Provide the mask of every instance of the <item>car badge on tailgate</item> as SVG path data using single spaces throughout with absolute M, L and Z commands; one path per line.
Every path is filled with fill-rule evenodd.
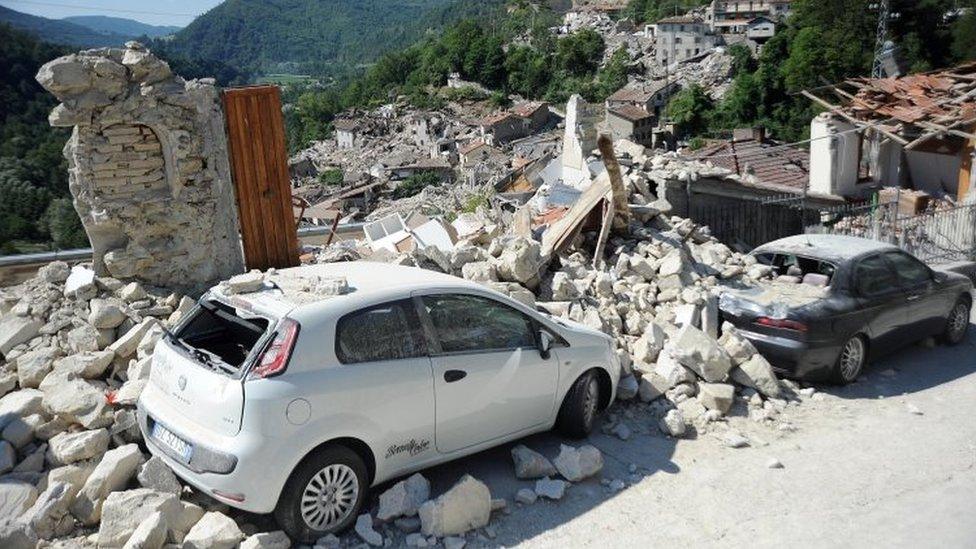
M 180 375 L 178 379 L 178 384 L 180 391 L 185 390 L 187 382 L 186 376 L 184 375 Z

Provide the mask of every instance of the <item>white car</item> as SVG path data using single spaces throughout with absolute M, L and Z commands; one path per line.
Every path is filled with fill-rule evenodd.
M 274 513 L 280 526 L 295 539 L 307 543 L 348 526 L 357 517 L 369 487 L 411 472 L 555 427 L 568 436 L 583 437 L 591 431 L 596 413 L 612 403 L 621 372 L 612 339 L 603 333 L 541 313 L 479 284 L 418 268 L 361 262 L 301 267 L 279 271 L 277 277 L 298 284 L 268 284 L 260 291 L 233 295 L 220 285 L 211 290 L 179 325 L 156 345 L 150 379 L 138 402 L 140 425 L 148 448 L 190 484 L 226 504 L 255 513 Z M 341 296 L 315 298 L 314 285 L 345 278 L 349 290 Z

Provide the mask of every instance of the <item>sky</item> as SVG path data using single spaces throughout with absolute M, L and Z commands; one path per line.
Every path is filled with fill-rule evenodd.
M 131 19 L 154 25 L 186 26 L 197 16 L 219 4 L 223 0 L 0 0 L 0 5 L 21 12 L 53 19 L 79 15 L 101 15 Z

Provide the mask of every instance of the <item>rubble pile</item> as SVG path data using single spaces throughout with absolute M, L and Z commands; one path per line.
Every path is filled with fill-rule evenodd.
M 437 270 L 480 283 L 531 307 L 542 309 L 559 318 L 578 323 L 614 336 L 623 371 L 617 398 L 647 404 L 662 432 L 677 438 L 722 422 L 735 405 L 745 406 L 755 421 L 775 426 L 795 385 L 777 379 L 770 364 L 729 324 L 719 324 L 718 297 L 726 286 L 769 285 L 772 269 L 710 237 L 708 229 L 687 219 L 668 215 L 668 202 L 657 198 L 651 189 L 666 180 L 728 174 L 727 170 L 680 159 L 674 153 L 649 157 L 645 148 L 628 141 L 616 142 L 617 156 L 629 159 L 621 165 L 633 214 L 628 231 L 611 235 L 602 256 L 593 257 L 599 227 L 581 231 L 567 250 L 545 257 L 541 235 L 554 225 L 536 226 L 531 235 L 516 234 L 508 219 L 487 208 L 458 216 L 465 230 L 452 250 L 431 247 L 400 254 L 362 252 L 357 257 Z M 540 467 L 536 456 L 516 456 L 516 474 L 521 478 Z M 632 434 L 629 427 L 611 420 L 603 428 L 625 440 Z M 318 257 L 319 261 L 347 260 L 327 248 Z
M 164 290 L 97 276 L 89 267 L 53 262 L 40 269 L 35 277 L 19 286 L 0 290 L 0 512 L 0 548 L 33 547 L 43 540 L 62 539 L 66 546 L 157 548 L 168 542 L 197 547 L 233 547 L 244 537 L 234 520 L 218 512 L 205 512 L 216 503 L 185 492 L 176 477 L 159 458 L 147 458 L 138 445 L 141 439 L 134 406 L 149 377 L 152 350 L 166 328 L 176 323 L 195 303 L 192 299 Z
M 303 187 L 315 186 L 318 174 L 330 169 L 341 169 L 352 178 L 368 174 L 379 177 L 379 165 L 388 168 L 409 165 L 439 156 L 440 150 L 434 151 L 438 141 L 445 140 L 462 144 L 479 136 L 477 125 L 478 113 L 472 111 L 472 106 L 449 103 L 440 110 L 428 111 L 415 108 L 401 101 L 369 110 L 355 110 L 344 114 L 354 136 L 354 146 L 349 148 L 341 146 L 336 139 L 318 141 L 295 155 L 289 161 L 294 179 Z M 330 189 L 320 189 L 326 194 Z M 456 151 L 456 145 L 449 148 Z

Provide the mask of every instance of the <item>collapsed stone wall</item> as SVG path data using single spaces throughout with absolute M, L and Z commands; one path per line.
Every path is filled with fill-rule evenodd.
M 139 43 L 129 42 L 125 47 L 88 50 L 58 58 L 42 66 L 36 80 L 61 101 L 48 118 L 53 126 L 75 127 L 64 150 L 69 166 L 69 188 L 94 251 L 94 268 L 99 275 L 139 280 L 153 285 L 191 290 L 243 271 L 244 266 L 219 93 L 212 79 L 184 80 Z

